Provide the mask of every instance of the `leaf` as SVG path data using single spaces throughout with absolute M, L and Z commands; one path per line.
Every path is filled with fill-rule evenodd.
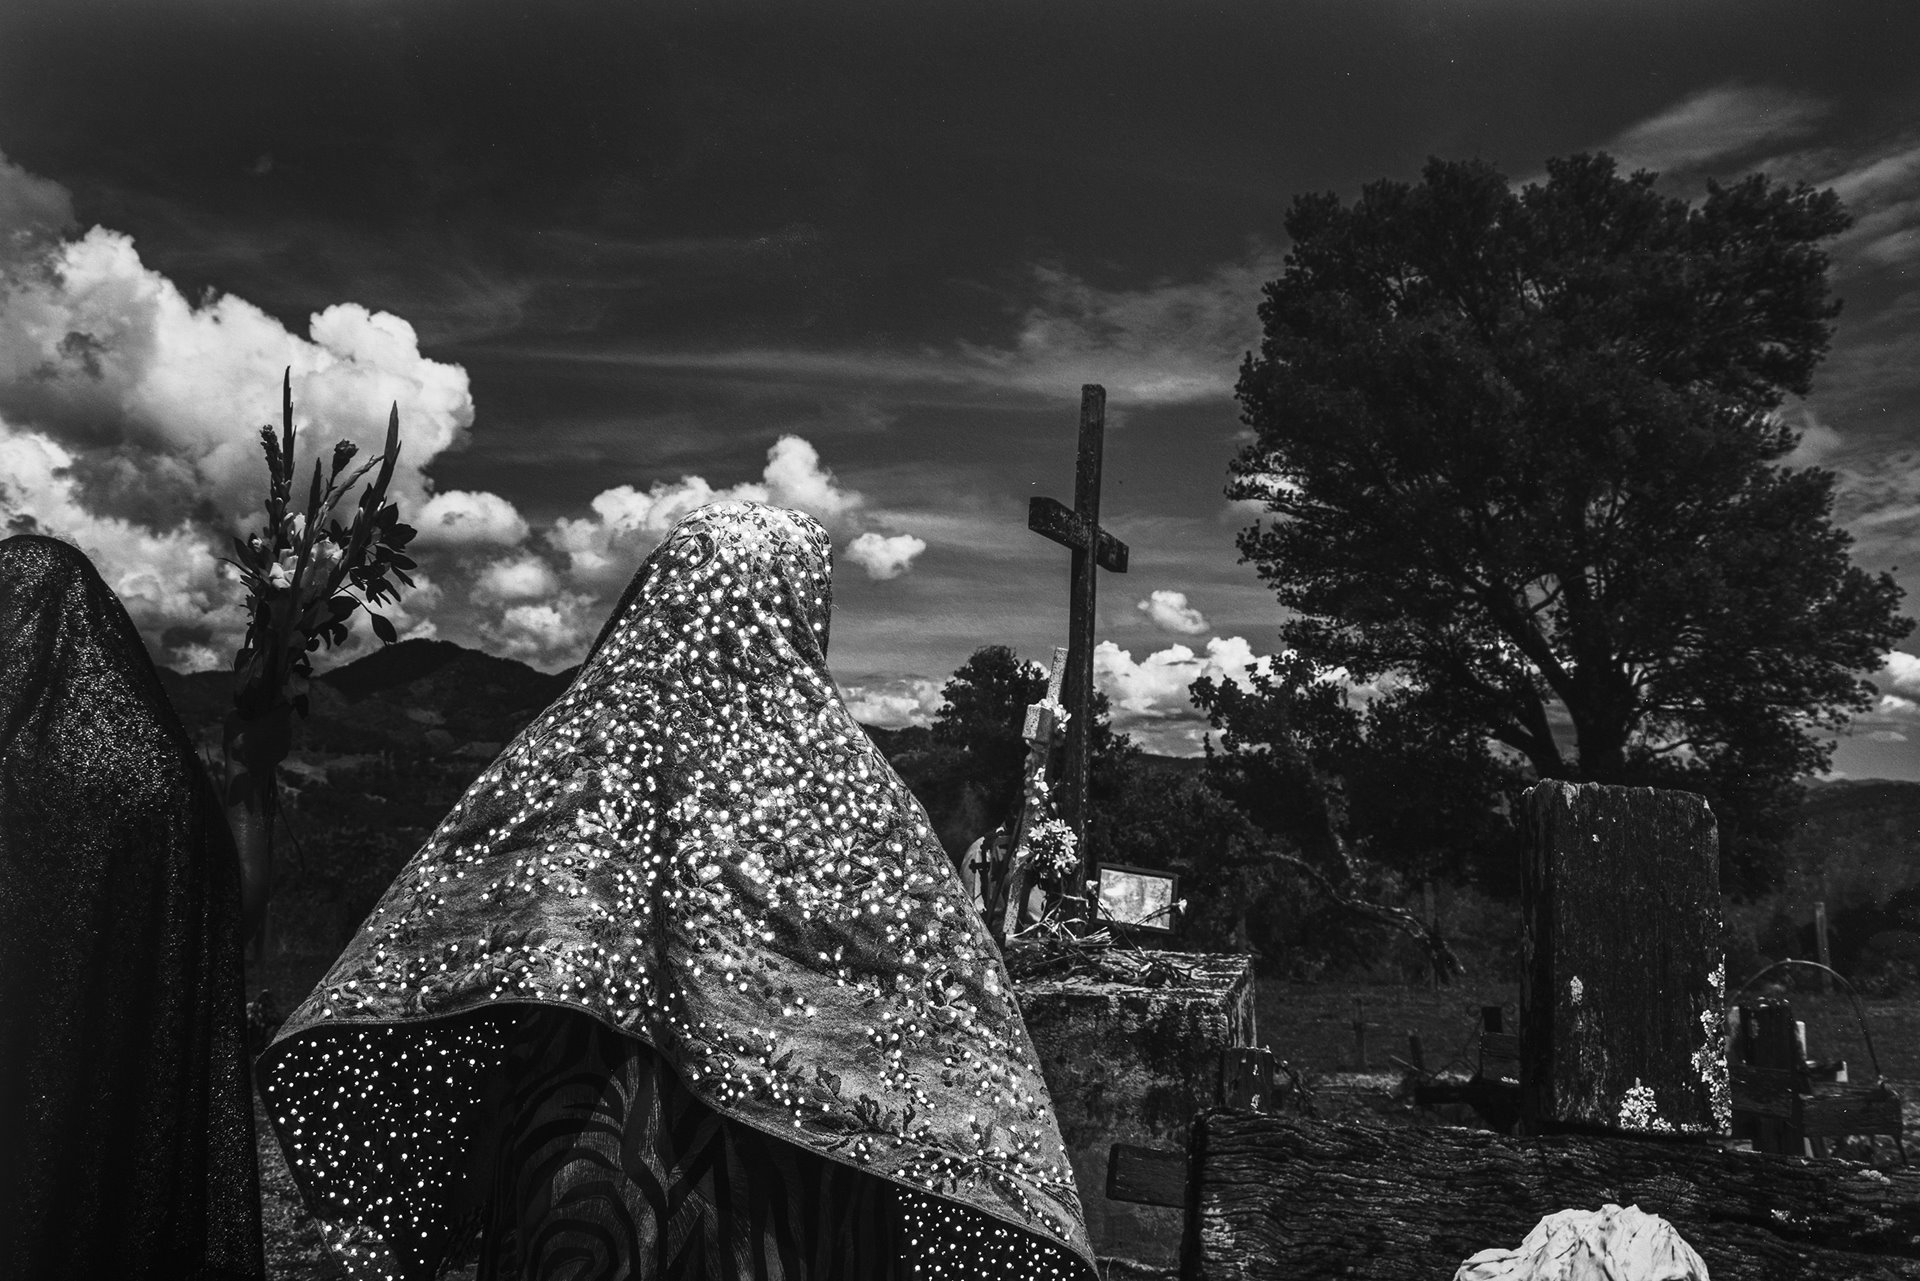
M 320 518 L 321 499 L 324 492 L 321 460 L 315 460 L 307 508 L 308 517 L 306 537 L 310 545 Z
M 383 451 L 381 467 L 373 488 L 379 495 L 384 495 L 398 457 L 400 446 L 397 401 L 391 405 L 387 436 Z
M 410 588 L 414 588 L 416 585 L 413 579 L 402 570 L 396 568 L 392 570 L 394 576 Z
M 397 639 L 397 632 L 393 624 L 383 615 L 370 612 L 371 626 L 378 637 L 386 644 L 393 644 Z
M 292 482 L 295 435 L 291 400 L 290 365 L 283 370 L 283 442 L 280 451 L 284 472 L 283 492 L 289 490 Z

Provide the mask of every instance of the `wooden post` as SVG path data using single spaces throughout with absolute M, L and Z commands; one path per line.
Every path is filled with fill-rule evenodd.
M 1759 1068 L 1791 1073 L 1796 1083 L 1804 1073 L 1804 1054 L 1800 1051 L 1791 1002 L 1769 998 L 1754 1000 L 1746 1017 L 1748 1062 Z M 1805 1139 L 1786 1118 L 1762 1117 L 1756 1121 L 1753 1143 L 1756 1151 L 1804 1155 Z
M 1720 947 L 1717 828 L 1705 799 L 1687 792 L 1548 781 L 1530 789 L 1523 800 L 1531 838 L 1523 879 L 1524 935 L 1519 1046 L 1523 1114 L 1532 1133 L 1577 1128 L 1662 1133 L 1725 1133 L 1732 1115 L 1722 1027 L 1725 973 Z
M 1814 920 L 1818 961 L 1824 967 L 1831 965 L 1828 935 L 1827 916 L 1824 901 L 1816 901 Z M 1823 969 L 1819 974 L 1822 993 L 1830 993 L 1832 989 L 1832 975 Z
M 1029 529 L 1071 548 L 1069 634 L 1065 701 L 1069 716 L 1065 729 L 1064 761 L 1058 790 L 1060 814 L 1079 837 L 1080 867 L 1070 875 L 1084 901 L 1086 874 L 1086 796 L 1092 711 L 1094 631 L 1096 622 L 1097 570 L 1126 573 L 1129 548 L 1100 527 L 1099 515 L 1104 432 L 1105 388 L 1090 383 L 1082 387 L 1074 506 L 1071 510 L 1051 498 L 1035 497 L 1029 502 Z M 1092 920 L 1090 901 L 1085 916 Z
M 1355 1040 L 1356 1070 L 1364 1073 L 1368 1068 L 1367 1056 L 1366 1029 L 1363 998 L 1356 995 L 1353 999 L 1353 1020 L 1352 1024 Z

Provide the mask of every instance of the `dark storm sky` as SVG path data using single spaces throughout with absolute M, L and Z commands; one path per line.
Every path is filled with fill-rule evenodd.
M 925 544 L 892 578 L 840 565 L 834 665 L 848 691 L 906 718 L 975 645 L 1000 640 L 1040 658 L 1064 632 L 1064 555 L 1023 530 L 1029 494 L 1069 495 L 1078 384 L 1101 380 L 1112 395 L 1106 518 L 1135 548 L 1130 575 L 1103 583 L 1102 636 L 1124 651 L 1103 669 L 1131 724 L 1168 749 L 1193 740 L 1178 691 L 1202 668 L 1273 651 L 1277 613 L 1231 545 L 1245 518 L 1220 495 L 1238 418 L 1229 393 L 1240 354 L 1257 339 L 1257 286 L 1278 269 L 1284 209 L 1295 194 L 1414 177 L 1426 156 L 1482 157 L 1525 179 L 1550 155 L 1603 146 L 1669 174 L 1676 192 L 1757 167 L 1839 187 L 1863 225 L 1835 248 L 1836 286 L 1849 302 L 1836 352 L 1810 404 L 1791 407 L 1809 429 L 1806 457 L 1838 468 L 1866 564 L 1896 566 L 1920 521 L 1920 462 L 1911 440 L 1919 405 L 1920 11 L 1910 4 L 1427 2 L 719 4 L 396 2 L 14 3 L 0 7 L 0 154 L 71 195 L 72 238 L 95 225 L 129 235 L 141 265 L 195 301 L 232 294 L 300 336 L 315 313 L 344 302 L 407 320 L 424 359 L 465 370 L 472 402 L 466 439 L 424 463 L 432 488 L 506 499 L 528 532 L 485 552 L 583 593 L 578 617 L 529 640 L 504 622 L 510 592 L 476 604 L 472 547 L 427 565 L 446 592 L 430 615 L 439 634 L 558 665 L 607 593 L 576 584 L 546 531 L 612 488 L 757 482 L 776 438 L 801 436 L 842 490 L 859 494 L 841 530 Z M 1849 772 L 1920 774 L 1903 738 L 1920 670 L 1884 676 L 1891 700 L 1842 749 Z M 271 409 L 272 387 L 230 412 L 251 425 Z M 16 406 L 11 429 L 53 433 Z

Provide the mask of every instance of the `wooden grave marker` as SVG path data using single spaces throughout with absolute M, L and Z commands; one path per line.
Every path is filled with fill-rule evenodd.
M 1098 568 L 1122 574 L 1128 570 L 1129 547 L 1099 526 L 1104 429 L 1105 388 L 1091 384 L 1082 386 L 1074 507 L 1070 508 L 1052 498 L 1036 497 L 1030 500 L 1028 528 L 1071 549 L 1068 658 L 1063 700 L 1068 714 L 1062 775 L 1058 783 L 1060 815 L 1077 834 L 1080 864 L 1067 883 L 1078 888 L 1089 920 L 1093 913 L 1083 888 L 1088 877 L 1085 846 L 1088 763 L 1092 712 L 1094 639 Z
M 1732 1119 L 1724 1036 L 1725 969 L 1721 951 L 1716 822 L 1703 797 L 1687 792 L 1549 781 L 1531 787 L 1522 800 L 1530 837 L 1523 877 L 1524 934 L 1519 1036 L 1521 1115 L 1530 1133 L 1581 1130 L 1657 1134 L 1725 1135 Z

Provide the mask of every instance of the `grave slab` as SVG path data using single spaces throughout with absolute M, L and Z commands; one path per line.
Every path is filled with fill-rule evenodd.
M 1253 964 L 1251 956 L 1128 949 L 1070 956 L 1058 948 L 1015 941 L 1006 948 L 1008 966 L 1049 1088 L 1083 1202 L 1090 1238 L 1110 1280 L 1176 1276 L 1185 1217 L 1181 1209 L 1108 1200 L 1108 1156 L 1114 1143 L 1185 1151 L 1196 1112 L 1215 1103 L 1223 1051 L 1255 1045 Z

